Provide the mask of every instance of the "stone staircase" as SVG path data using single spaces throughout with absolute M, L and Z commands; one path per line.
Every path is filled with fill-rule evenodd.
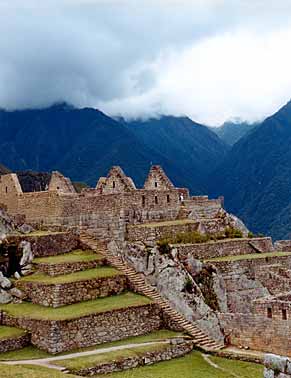
M 99 253 L 104 255 L 109 263 L 114 267 L 126 275 L 129 280 L 134 287 L 136 291 L 154 300 L 171 320 L 175 322 L 190 335 L 193 337 L 196 346 L 208 352 L 216 351 L 223 348 L 224 344 L 217 342 L 206 334 L 195 324 L 187 320 L 183 315 L 172 308 L 168 301 L 161 297 L 157 290 L 156 290 L 146 283 L 143 277 L 136 272 L 133 268 L 129 267 L 127 263 L 119 256 L 112 254 L 108 249 L 105 244 L 97 240 L 92 236 L 82 231 L 80 237 L 81 242 Z

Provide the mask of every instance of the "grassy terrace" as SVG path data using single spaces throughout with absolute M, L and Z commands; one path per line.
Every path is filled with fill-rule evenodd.
M 24 302 L 17 304 L 10 304 L 0 305 L 0 310 L 7 312 L 10 316 L 15 317 L 28 318 L 42 320 L 64 320 L 75 319 L 83 316 L 131 307 L 146 305 L 152 303 L 151 300 L 143 296 L 129 292 L 123 294 L 102 298 L 95 299 L 95 300 L 78 303 L 57 308 L 46 307 L 28 302 Z
M 232 262 L 233 261 L 247 260 L 262 259 L 268 257 L 278 257 L 291 256 L 291 252 L 270 252 L 268 253 L 257 253 L 240 255 L 230 256 L 225 256 L 204 260 L 204 262 L 213 262 L 228 261 Z
M 26 332 L 20 329 L 14 327 L 0 326 L 0 340 L 15 338 L 19 337 L 25 334 Z
M 67 378 L 78 378 L 77 376 L 69 374 L 65 374 L 53 369 L 34 365 L 16 366 L 11 366 L 0 364 L 0 377 L 7 378 Z
M 197 223 L 197 221 L 189 219 L 180 219 L 182 220 L 165 221 L 149 223 L 140 224 L 136 225 L 130 225 L 128 226 L 129 228 L 134 227 L 138 228 L 147 227 L 149 228 L 154 227 L 174 226 L 179 225 L 183 225 Z
M 103 258 L 103 256 L 91 250 L 82 250 L 78 249 L 71 252 L 60 255 L 55 256 L 45 257 L 36 258 L 32 261 L 37 264 L 42 263 L 55 265 L 65 263 L 70 263 L 92 261 L 99 260 Z
M 165 349 L 169 347 L 169 344 L 155 344 L 151 345 L 147 345 L 120 350 L 94 355 L 81 357 L 77 358 L 63 360 L 54 362 L 57 365 L 65 367 L 71 371 L 76 372 L 81 369 L 93 367 L 102 363 L 106 363 L 112 361 L 118 361 L 127 358 L 142 356 L 147 352 L 151 352 L 160 351 Z
M 183 357 L 164 362 L 162 362 L 152 365 L 115 373 L 95 376 L 99 378 L 169 378 L 173 377 L 178 378 L 255 378 L 262 378 L 263 374 L 263 366 L 257 364 L 209 356 L 208 357 L 211 362 L 217 365 L 217 367 L 213 366 L 206 360 L 205 360 L 200 352 L 196 351 Z
M 114 268 L 110 267 L 97 267 L 97 268 L 85 270 L 83 271 L 71 273 L 66 275 L 54 276 L 50 276 L 43 273 L 35 273 L 31 275 L 22 278 L 17 282 L 35 282 L 44 284 L 48 285 L 52 285 L 68 283 L 87 280 L 98 278 L 113 277 L 122 274 Z
M 60 234 L 64 234 L 67 232 L 63 231 L 53 231 L 45 230 L 47 231 L 43 230 L 44 231 L 40 230 L 36 230 L 38 231 L 34 231 L 25 235 L 26 236 L 30 237 L 41 236 L 53 235 Z
M 84 348 L 80 348 L 72 350 L 65 352 L 59 353 L 60 356 L 73 353 L 80 352 L 90 351 L 95 350 L 129 344 L 135 344 L 156 341 L 160 341 L 177 337 L 182 337 L 186 335 L 182 333 L 166 330 L 159 330 L 145 335 L 132 337 L 125 339 L 108 343 L 104 343 L 100 345 Z M 19 350 L 2 353 L 0 353 L 0 361 L 15 360 L 35 359 L 46 358 L 53 356 L 55 356 L 41 350 L 33 346 L 28 346 Z

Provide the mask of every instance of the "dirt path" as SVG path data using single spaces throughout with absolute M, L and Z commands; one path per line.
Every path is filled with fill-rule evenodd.
M 161 341 L 149 342 L 137 344 L 130 344 L 113 347 L 104 348 L 90 351 L 80 352 L 73 353 L 61 356 L 58 356 L 40 359 L 21 360 L 13 361 L 1 361 L 1 364 L 14 365 L 37 365 L 62 371 L 66 370 L 67 368 L 52 364 L 53 362 L 63 360 L 100 354 L 107 353 L 114 351 L 132 348 L 136 348 L 145 346 L 150 345 L 165 344 L 169 344 L 171 340 Z
M 202 355 L 203 359 L 211 366 L 215 368 L 216 369 L 223 371 L 226 373 L 231 374 L 229 375 L 235 378 L 241 378 L 241 377 L 232 372 L 231 372 L 226 369 L 221 367 L 212 361 L 209 355 L 203 354 Z

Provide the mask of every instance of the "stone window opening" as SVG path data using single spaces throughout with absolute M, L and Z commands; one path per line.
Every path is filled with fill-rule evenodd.
M 142 206 L 145 206 L 145 197 L 146 196 L 142 195 Z
M 155 183 L 155 187 L 157 188 L 158 187 L 158 183 L 156 181 Z
M 170 203 L 170 195 L 167 195 L 167 203 Z
M 115 182 L 114 180 L 112 184 L 113 188 L 115 188 L 116 187 Z
M 57 190 L 61 189 L 59 188 L 61 187 L 57 186 Z
M 283 320 L 287 320 L 287 310 L 286 309 L 282 309 L 282 318 Z
M 267 310 L 267 317 L 271 319 L 272 317 L 272 308 L 268 307 Z
M 158 198 L 159 197 L 155 196 L 155 204 L 158 204 Z
M 8 193 L 8 187 L 6 185 L 5 191 L 6 189 L 6 193 Z

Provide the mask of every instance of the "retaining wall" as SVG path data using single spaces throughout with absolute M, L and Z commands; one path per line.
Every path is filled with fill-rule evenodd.
M 272 239 L 268 237 L 264 238 L 257 238 L 247 239 L 243 238 L 239 239 L 233 239 L 221 240 L 214 242 L 191 244 L 176 244 L 174 248 L 177 248 L 179 257 L 181 260 L 185 260 L 189 254 L 190 255 L 197 259 L 203 260 L 213 258 L 225 256 L 230 256 L 248 254 L 257 253 L 253 246 L 260 250 L 261 253 L 272 252 L 273 250 Z
M 193 342 L 189 341 L 177 345 L 171 344 L 163 346 L 160 350 L 156 350 L 148 352 L 141 352 L 139 353 L 137 348 L 137 355 L 130 357 L 126 357 L 115 359 L 109 362 L 100 363 L 94 366 L 77 370 L 72 370 L 73 373 L 82 376 L 90 376 L 100 374 L 106 374 L 114 372 L 126 370 L 142 366 L 150 365 L 158 362 L 170 360 L 174 358 L 180 357 L 185 355 L 193 350 Z
M 84 316 L 76 319 L 60 320 L 51 321 L 26 318 L 15 318 L 4 312 L 2 314 L 2 325 L 15 326 L 27 330 L 31 333 L 31 342 L 39 348 L 53 354 L 74 349 L 86 347 L 127 338 L 133 336 L 142 335 L 163 328 L 162 314 L 160 308 L 154 304 L 125 308 L 117 310 Z
M 110 277 L 96 278 L 92 279 L 59 284 L 47 284 L 36 282 L 16 281 L 16 286 L 26 293 L 27 297 L 34 303 L 46 306 L 58 307 L 71 304 L 103 297 L 119 294 L 128 289 L 127 277 L 122 274 Z
M 0 353 L 21 349 L 30 344 L 30 335 L 27 333 L 18 337 L 6 339 L 0 339 Z

